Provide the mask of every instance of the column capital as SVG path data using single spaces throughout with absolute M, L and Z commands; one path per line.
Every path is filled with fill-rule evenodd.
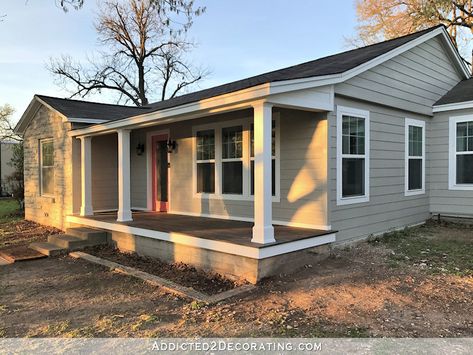
M 271 103 L 265 100 L 260 100 L 258 101 L 252 102 L 251 106 L 256 110 L 256 109 L 265 108 L 271 108 L 274 106 L 273 103 Z

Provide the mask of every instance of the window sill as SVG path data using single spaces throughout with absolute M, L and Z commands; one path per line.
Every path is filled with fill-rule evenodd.
M 42 199 L 51 203 L 55 203 L 55 197 L 52 195 L 40 195 L 39 197 Z
M 411 190 L 405 191 L 405 196 L 412 196 L 425 194 L 425 189 L 421 189 L 423 190 Z
M 449 190 L 467 191 L 469 191 L 473 190 L 473 184 L 466 184 L 462 185 L 453 185 L 449 186 Z
M 355 196 L 357 197 L 353 197 L 339 198 L 337 200 L 337 206 L 347 205 L 361 203 L 369 202 L 369 196 Z

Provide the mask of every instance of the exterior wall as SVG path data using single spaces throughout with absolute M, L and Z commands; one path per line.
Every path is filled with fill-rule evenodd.
M 117 133 L 92 137 L 92 206 L 95 211 L 113 210 L 118 208 L 118 156 Z M 134 151 L 130 152 L 133 156 Z
M 337 188 L 336 179 L 337 151 L 336 128 L 336 112 L 330 112 L 329 117 L 329 142 L 330 146 L 329 157 L 329 216 L 333 230 L 337 230 L 337 242 L 366 237 L 371 234 L 381 233 L 393 229 L 422 222 L 429 218 L 429 199 L 430 177 L 429 170 L 430 158 L 429 154 L 430 136 L 430 117 L 345 98 L 336 97 L 335 104 L 370 111 L 370 197 L 368 202 L 337 206 Z M 426 121 L 426 194 L 405 197 L 405 117 Z
M 430 209 L 433 214 L 440 214 L 463 217 L 471 217 L 473 214 L 473 190 L 449 190 L 449 118 L 455 116 L 473 115 L 473 109 L 466 109 L 464 110 L 452 111 L 436 113 L 432 122 L 430 152 L 431 162 L 431 190 Z
M 327 158 L 327 121 L 324 114 L 280 109 L 280 202 L 273 202 L 273 220 L 321 226 L 327 225 L 327 191 L 326 186 Z M 147 170 L 147 155 L 137 156 L 133 149 L 139 143 L 146 143 L 146 134 L 150 132 L 169 129 L 171 138 L 177 141 L 177 151 L 170 154 L 170 206 L 171 212 L 227 217 L 254 218 L 253 202 L 248 200 L 206 199 L 194 195 L 195 188 L 192 184 L 193 162 L 193 145 L 192 128 L 203 124 L 240 119 L 253 120 L 253 113 L 250 109 L 171 125 L 163 125 L 140 130 L 132 131 L 131 154 L 132 207 L 146 208 L 147 194 L 146 184 Z
M 438 38 L 432 39 L 361 74 L 343 83 L 337 85 L 335 89 L 337 94 L 353 97 L 379 104 L 388 105 L 410 111 L 428 115 L 432 115 L 432 105 L 461 80 L 461 76 L 457 72 Z
M 0 158 L 1 164 L 0 171 L 1 193 L 3 196 L 7 195 L 11 195 L 11 190 L 9 185 L 6 181 L 6 178 L 14 172 L 14 168 L 10 164 L 11 160 L 13 156 L 13 146 L 18 143 L 10 142 L 0 142 L 0 152 L 1 156 Z
M 68 137 L 67 132 L 70 128 L 70 123 L 66 123 L 62 122 L 62 117 L 46 108 L 42 107 L 38 111 L 25 132 L 24 137 L 24 157 L 25 181 L 25 218 L 42 224 L 54 226 L 61 229 L 65 228 L 65 215 L 72 213 L 73 207 L 72 181 L 73 169 L 70 163 L 72 152 L 72 138 Z M 47 138 L 52 138 L 54 143 L 54 197 L 49 197 L 41 196 L 40 187 L 39 140 Z

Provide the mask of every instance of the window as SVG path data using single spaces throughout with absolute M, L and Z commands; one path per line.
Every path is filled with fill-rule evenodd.
M 198 131 L 196 135 L 196 143 L 197 183 L 197 192 L 202 193 L 215 193 L 215 135 L 214 130 L 206 130 L 204 131 Z
M 53 141 L 50 139 L 46 140 L 40 140 L 40 168 L 41 190 L 41 195 L 50 196 L 54 194 L 54 150 Z
M 473 116 L 450 117 L 449 138 L 450 142 L 449 155 L 450 160 L 449 177 L 449 189 L 468 190 L 473 190 Z
M 425 192 L 425 121 L 406 119 L 405 124 L 405 194 L 406 196 L 426 193 Z
M 273 119 L 272 124 L 272 195 L 275 196 L 276 188 L 276 123 Z M 250 133 L 250 157 L 251 163 L 250 161 L 250 165 L 251 174 L 250 172 L 251 191 L 251 195 L 254 195 L 254 126 L 255 125 L 251 124 Z
M 365 202 L 369 201 L 369 112 L 355 109 L 338 106 L 337 109 L 337 205 Z
M 237 200 L 252 200 L 254 193 L 254 147 L 253 142 L 254 138 L 253 117 L 231 121 L 221 122 L 194 127 L 195 150 L 194 173 L 194 181 L 192 185 L 196 186 L 194 192 L 205 198 Z M 279 141 L 278 137 L 279 113 L 274 113 L 272 124 L 272 189 L 273 201 L 279 201 Z
M 243 127 L 241 126 L 222 128 L 222 194 L 243 194 Z

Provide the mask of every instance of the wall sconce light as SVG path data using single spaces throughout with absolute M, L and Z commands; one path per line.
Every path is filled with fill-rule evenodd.
M 168 140 L 167 143 L 167 149 L 168 153 L 172 153 L 176 148 L 177 144 L 175 140 L 171 141 L 173 140 Z
M 143 155 L 145 148 L 144 144 L 140 143 L 136 146 L 136 154 L 139 156 Z

